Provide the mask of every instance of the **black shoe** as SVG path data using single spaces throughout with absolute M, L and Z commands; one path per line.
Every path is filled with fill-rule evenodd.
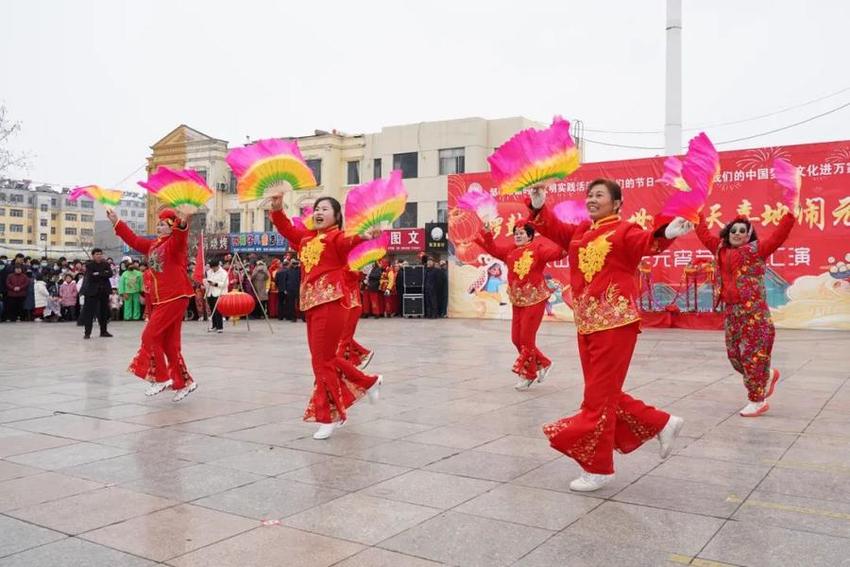
M 100 337 L 109 338 L 113 337 L 113 335 L 107 332 L 102 332 L 101 334 L 100 332 Z
M 91 336 L 88 334 L 87 334 L 82 338 L 87 339 L 91 339 Z

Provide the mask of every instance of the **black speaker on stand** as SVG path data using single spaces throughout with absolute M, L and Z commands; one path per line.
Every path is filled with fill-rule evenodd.
M 424 266 L 409 266 L 404 268 L 404 287 L 402 297 L 402 313 L 403 317 L 424 317 Z

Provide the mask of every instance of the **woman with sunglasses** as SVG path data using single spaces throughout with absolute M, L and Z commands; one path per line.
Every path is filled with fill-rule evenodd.
M 295 226 L 283 211 L 282 195 L 271 198 L 271 220 L 275 227 L 298 253 L 301 264 L 300 309 L 306 316 L 308 342 L 315 381 L 313 393 L 304 414 L 304 421 L 320 423 L 313 439 L 328 439 L 346 420 L 346 410 L 366 393 L 372 403 L 378 399 L 381 376 L 368 376 L 339 355 L 338 351 L 351 305 L 351 287 L 347 280 L 348 265 L 347 258 L 352 249 L 365 240 L 358 236 L 349 237 L 341 230 L 343 222 L 340 202 L 331 197 L 320 197 L 315 203 L 313 211 L 314 228 L 310 230 Z M 381 232 L 377 229 L 369 233 L 368 238 L 377 237 Z
M 620 212 L 623 202 L 622 190 L 615 181 L 598 178 L 590 183 L 584 201 L 591 220 L 574 224 L 561 221 L 545 203 L 545 189 L 536 185 L 531 192 L 532 217 L 540 232 L 568 251 L 574 318 L 577 329 L 578 348 L 584 377 L 584 394 L 580 412 L 545 425 L 543 429 L 553 448 L 576 460 L 583 470 L 581 476 L 570 483 L 570 490 L 588 492 L 602 488 L 614 479 L 613 452 L 630 453 L 654 437 L 659 441 L 661 458 L 668 457 L 684 423 L 682 418 L 670 415 L 624 393 L 623 386 L 640 329 L 640 318 L 635 299 L 637 266 L 643 256 L 657 254 L 669 246 L 673 239 L 690 231 L 692 226 L 680 217 L 667 222 L 656 217 L 656 226 L 646 231 L 639 225 L 622 219 Z
M 734 369 L 743 376 L 744 384 L 747 389 L 749 402 L 739 413 L 744 417 L 757 417 L 770 410 L 766 399 L 772 395 L 780 375 L 779 370 L 771 368 L 771 357 L 775 331 L 766 299 L 765 284 L 766 260 L 787 238 L 794 224 L 795 216 L 790 210 L 781 219 L 777 228 L 771 236 L 763 241 L 759 241 L 751 221 L 745 217 L 737 217 L 723 228 L 718 236 L 712 235 L 703 216 L 696 228 L 696 233 L 701 242 L 716 256 L 721 278 L 721 298 L 725 305 L 725 338 L 728 357 Z
M 512 304 L 512 318 L 511 339 L 519 354 L 511 370 L 520 377 L 514 387 L 517 391 L 528 390 L 534 382 L 543 382 L 553 363 L 537 347 L 536 338 L 551 292 L 546 283 L 543 272 L 549 262 L 559 260 L 566 256 L 566 251 L 550 240 L 541 236 L 536 237 L 533 225 L 520 223 L 513 229 L 514 244 L 502 244 L 495 241 L 491 226 L 487 223 L 475 242 L 489 254 L 508 265 L 508 295 Z

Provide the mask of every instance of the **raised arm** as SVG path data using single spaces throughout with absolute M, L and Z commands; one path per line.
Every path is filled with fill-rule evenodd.
M 795 223 L 795 215 L 790 211 L 783 216 L 774 232 L 766 239 L 758 243 L 758 252 L 759 256 L 765 259 L 771 255 L 778 248 L 783 244 L 788 237 Z
M 673 243 L 673 239 L 669 239 L 664 236 L 664 231 L 666 227 L 666 223 L 659 227 L 654 227 L 650 230 L 645 230 L 639 225 L 630 222 L 624 234 L 624 240 L 627 246 L 629 255 L 636 265 L 643 256 L 655 255 L 661 253 Z
M 695 230 L 696 235 L 705 247 L 714 254 L 716 254 L 721 246 L 722 240 L 719 236 L 712 234 L 706 223 L 704 215 L 700 214 L 700 222 L 696 225 Z
M 300 251 L 300 245 L 302 240 L 310 234 L 310 232 L 296 227 L 282 210 L 272 210 L 270 214 L 270 218 L 277 231 L 287 239 L 290 247 L 294 249 L 296 252 Z
M 564 249 L 551 240 L 542 236 L 534 238 L 538 243 L 538 251 L 540 259 L 546 263 L 562 259 L 569 253 Z
M 114 230 L 117 236 L 123 240 L 127 245 L 144 255 L 147 255 L 154 244 L 155 240 L 143 238 L 137 235 L 126 223 L 119 219 L 114 223 Z
M 562 222 L 555 216 L 550 206 L 545 204 L 539 209 L 530 208 L 532 212 L 530 219 L 536 230 L 543 236 L 548 238 L 563 249 L 568 249 L 570 242 L 578 226 L 579 225 Z
M 500 244 L 496 243 L 492 233 L 484 228 L 475 239 L 474 242 L 483 248 L 490 255 L 504 262 L 506 262 L 507 255 L 513 250 L 514 246 L 507 244 Z

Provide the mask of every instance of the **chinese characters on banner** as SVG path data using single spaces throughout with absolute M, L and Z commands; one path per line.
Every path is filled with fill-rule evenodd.
M 246 233 L 230 234 L 230 246 L 232 251 L 243 253 L 249 252 L 260 253 L 282 253 L 287 251 L 289 247 L 287 241 L 283 236 L 276 232 L 248 232 Z
M 389 237 L 388 253 L 418 253 L 424 251 L 426 241 L 425 230 L 421 228 L 404 228 L 402 229 L 388 229 Z
M 773 180 L 772 163 L 775 158 L 783 158 L 796 165 L 802 175 L 801 210 L 797 216 L 797 223 L 788 240 L 768 258 L 768 297 L 777 326 L 799 328 L 850 329 L 850 141 L 721 152 L 721 169 L 716 177 L 713 191 L 703 212 L 712 231 L 717 232 L 728 222 L 737 216 L 749 217 L 762 239 L 773 231 L 788 209 L 781 203 L 781 190 Z M 448 182 L 449 234 L 455 257 L 450 285 L 459 287 L 451 292 L 450 314 L 462 317 L 509 317 L 510 310 L 483 309 L 474 297 L 459 289 L 480 274 L 482 250 L 472 242 L 480 227 L 478 219 L 455 208 L 457 197 L 474 185 L 492 192 L 499 200 L 500 218 L 495 222 L 497 238 L 508 238 L 515 223 L 528 214 L 523 194 L 501 197 L 487 173 L 451 175 Z M 566 199 L 583 200 L 588 184 L 601 177 L 615 179 L 624 190 L 623 217 L 646 228 L 652 227 L 653 219 L 672 190 L 657 181 L 662 176 L 663 157 L 585 164 L 573 175 L 551 187 L 547 202 L 553 204 Z M 693 261 L 713 258 L 713 251 L 705 250 L 692 233 L 678 240 L 662 254 L 650 258 L 653 289 L 674 297 L 683 284 L 683 269 Z M 565 260 L 562 265 L 550 266 L 550 288 L 557 291 L 553 303 L 569 303 L 569 280 Z M 550 310 L 557 317 L 558 309 Z

